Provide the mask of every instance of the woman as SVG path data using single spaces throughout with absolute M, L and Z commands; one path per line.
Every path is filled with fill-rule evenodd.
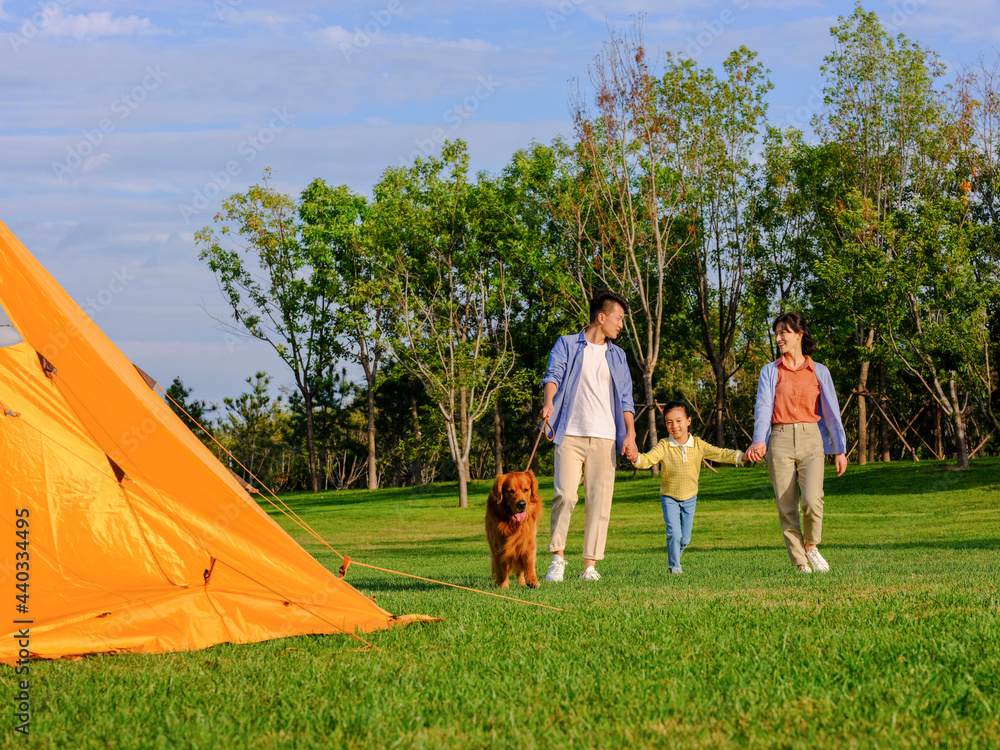
M 847 469 L 846 440 L 837 397 L 828 368 L 810 359 L 815 346 L 802 316 L 796 313 L 783 313 L 774 320 L 773 329 L 781 358 L 764 366 L 760 374 L 755 411 L 754 441 L 745 454 L 750 461 L 760 460 L 769 450 L 768 466 L 786 546 L 792 562 L 803 573 L 830 571 L 829 565 L 816 547 L 821 540 L 823 508 L 823 486 L 825 454 L 833 454 L 837 477 Z M 800 526 L 799 500 L 802 504 L 802 521 Z

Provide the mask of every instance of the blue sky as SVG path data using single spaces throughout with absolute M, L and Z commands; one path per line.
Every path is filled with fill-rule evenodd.
M 578 0 L 476 2 L 396 0 L 321 3 L 250 0 L 169 1 L 158 3 L 0 0 L 0 217 L 128 356 L 165 386 L 178 374 L 198 397 L 213 401 L 242 392 L 245 378 L 264 368 L 279 385 L 292 380 L 267 345 L 232 337 L 215 322 L 227 314 L 213 276 L 198 259 L 193 232 L 210 223 L 223 197 L 259 181 L 265 166 L 273 169 L 273 185 L 296 196 L 314 177 L 367 193 L 386 167 L 411 162 L 414 155 L 438 149 L 443 136 L 467 140 L 475 169 L 499 170 L 516 149 L 571 133 L 568 104 L 573 78 L 586 85 L 586 68 L 608 35 L 608 27 L 626 28 L 636 12 L 645 12 L 644 35 L 650 51 L 678 51 L 714 67 L 740 44 L 756 50 L 773 75 L 769 120 L 804 127 L 820 105 L 822 58 L 833 49 L 829 29 L 854 3 L 817 0 L 682 0 L 666 3 Z M 954 70 L 998 55 L 1000 8 L 991 0 L 895 0 L 865 3 L 889 28 L 936 50 Z

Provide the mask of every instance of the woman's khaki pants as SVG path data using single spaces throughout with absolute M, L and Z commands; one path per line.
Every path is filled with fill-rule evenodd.
M 823 486 L 825 459 L 821 434 L 817 423 L 772 424 L 768 455 L 769 474 L 775 493 L 778 512 L 786 546 L 792 563 L 797 566 L 808 564 L 804 544 L 818 545 L 821 539 L 824 498 Z M 800 523 L 800 500 L 802 510 Z

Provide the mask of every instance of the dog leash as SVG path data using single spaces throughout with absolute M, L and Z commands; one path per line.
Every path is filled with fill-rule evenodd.
M 554 440 L 554 430 L 549 421 L 548 417 L 545 417 L 540 428 L 526 466 L 525 471 L 530 470 L 531 464 L 535 456 L 541 438 L 544 433 L 547 440 L 551 442 Z

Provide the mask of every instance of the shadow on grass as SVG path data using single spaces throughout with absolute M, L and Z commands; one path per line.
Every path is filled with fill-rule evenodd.
M 979 539 L 977 540 L 932 540 L 908 542 L 875 542 L 868 544 L 823 543 L 819 546 L 824 550 L 866 550 L 922 549 L 989 550 L 1000 550 L 1000 539 Z M 685 556 L 709 553 L 730 552 L 736 553 L 762 551 L 776 549 L 785 550 L 780 535 L 778 544 L 764 544 L 757 546 L 746 546 L 736 547 L 701 544 L 687 548 L 684 553 Z
M 394 592 L 416 592 L 441 591 L 452 587 L 430 582 L 406 578 L 388 577 L 378 577 L 364 578 L 360 577 L 355 580 L 349 581 L 352 586 L 360 590 L 372 590 L 385 593 Z M 488 579 L 467 577 L 453 580 L 440 579 L 443 583 L 455 586 L 460 586 L 478 591 L 507 594 L 498 589 L 484 588 L 488 583 Z M 424 576 L 430 578 L 433 576 Z
M 909 461 L 869 464 L 863 467 L 853 464 L 842 478 L 834 478 L 832 466 L 827 468 L 826 494 L 830 496 L 845 495 L 875 495 L 912 496 L 994 486 L 1000 491 L 1000 457 L 975 458 L 968 470 L 955 471 L 954 461 L 925 461 L 915 464 Z M 406 503 L 411 500 L 458 510 L 458 487 L 455 481 L 428 485 L 370 490 L 333 490 L 317 493 L 301 492 L 285 493 L 280 496 L 295 512 L 361 505 L 372 502 L 386 501 Z M 705 499 L 732 500 L 774 499 L 766 467 L 757 465 L 740 468 L 720 464 L 717 475 L 706 469 L 700 473 Z M 658 500 L 658 482 L 647 472 L 637 473 L 620 467 L 616 474 L 615 503 L 643 503 Z M 470 511 L 477 511 L 483 504 L 492 484 L 491 480 L 477 480 L 468 484 Z M 543 500 L 548 508 L 552 498 L 552 476 L 539 475 Z M 273 515 L 281 515 L 280 511 L 261 499 L 261 506 Z
M 880 542 L 869 544 L 824 544 L 823 548 L 836 549 L 857 549 L 861 550 L 882 549 L 923 549 L 928 548 L 937 549 L 972 550 L 1000 550 L 1000 539 L 974 539 L 972 540 L 944 540 L 905 542 L 892 542 L 888 543 Z
M 875 463 L 864 466 L 852 465 L 842 477 L 836 477 L 828 466 L 824 486 L 826 496 L 892 496 L 896 497 L 917 496 L 989 487 L 1000 483 L 1000 460 L 993 458 L 975 460 L 967 470 L 955 470 L 954 462 L 933 461 L 916 464 L 909 462 Z M 728 471 L 759 471 L 760 484 L 755 486 L 748 492 L 746 487 L 735 488 L 715 486 L 711 491 L 712 499 L 729 500 L 774 499 L 766 469 L 752 468 L 748 470 L 737 469 Z M 719 479 L 726 480 L 725 484 L 737 480 L 736 476 L 727 477 L 720 473 Z M 702 471 L 703 482 L 707 474 Z
M 346 552 L 357 563 L 366 563 L 372 565 L 381 565 L 379 559 L 402 560 L 428 558 L 464 558 L 477 555 L 488 555 L 489 550 L 485 538 L 481 540 L 481 546 L 471 549 L 464 546 L 478 541 L 477 537 L 430 538 L 426 540 L 410 542 L 366 543 L 365 549 L 352 553 L 348 548 Z M 328 557 L 328 552 L 322 546 L 306 544 L 307 549 Z
M 407 487 L 386 487 L 373 491 L 365 489 L 325 490 L 317 493 L 305 492 L 280 493 L 279 497 L 295 511 L 304 509 L 327 508 L 363 504 L 376 501 L 389 501 L 405 502 L 409 500 L 454 500 L 454 504 L 457 509 L 459 493 L 457 483 L 453 482 L 447 482 Z M 489 491 L 489 485 L 485 485 L 481 482 L 469 483 L 470 500 L 481 493 L 485 497 Z M 267 501 L 262 501 L 263 506 L 274 509 Z
M 921 495 L 996 486 L 1000 490 L 1000 459 L 991 457 L 974 460 L 967 470 L 956 470 L 953 461 L 926 461 L 916 464 L 906 461 L 869 464 L 863 467 L 852 464 L 843 477 L 835 477 L 831 466 L 827 467 L 825 490 L 827 495 L 891 495 L 898 496 Z M 721 500 L 769 499 L 774 497 L 766 467 L 756 466 L 741 468 L 718 466 L 718 474 L 713 474 L 706 469 L 701 472 L 702 494 Z M 615 502 L 635 503 L 647 501 L 650 484 L 654 487 L 653 492 L 659 491 L 645 471 L 634 478 L 625 472 L 619 472 L 616 479 Z M 754 484 L 751 489 L 746 488 L 748 481 Z

